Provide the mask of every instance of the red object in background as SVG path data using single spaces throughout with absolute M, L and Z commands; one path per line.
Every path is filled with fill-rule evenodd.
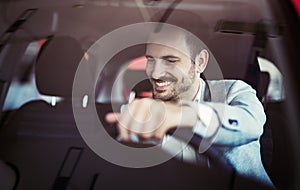
M 152 98 L 153 97 L 153 93 L 152 92 L 148 92 L 144 91 L 145 92 L 141 92 L 138 96 L 144 98 Z
M 298 15 L 298 18 L 300 18 L 300 0 L 291 0 L 293 4 L 294 8 L 295 8 Z
M 129 63 L 128 68 L 130 70 L 145 70 L 146 68 L 147 60 L 145 56 L 141 56 L 143 57 L 139 57 L 133 60 Z
M 45 37 L 44 39 L 42 39 L 37 42 L 38 44 L 38 49 L 39 47 L 38 52 L 39 50 L 42 46 L 47 40 Z

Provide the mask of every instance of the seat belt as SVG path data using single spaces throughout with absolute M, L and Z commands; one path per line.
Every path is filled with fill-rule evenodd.
M 260 74 L 261 72 L 257 58 L 259 56 L 261 56 L 266 46 L 268 40 L 266 31 L 264 29 L 262 24 L 258 24 L 256 28 L 255 36 L 253 42 L 248 59 L 248 63 L 246 72 L 245 77 L 245 81 L 250 85 L 258 92 L 259 89 L 258 88 L 260 81 Z

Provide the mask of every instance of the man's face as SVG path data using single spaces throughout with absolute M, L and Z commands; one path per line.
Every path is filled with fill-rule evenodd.
M 191 100 L 194 98 L 198 86 L 195 83 L 196 74 L 195 71 L 195 66 L 190 57 L 178 50 L 167 46 L 153 43 L 147 44 L 146 58 L 147 56 L 147 63 L 146 72 L 148 76 L 153 87 L 154 99 L 160 99 L 164 101 L 176 101 L 180 99 Z M 184 42 L 180 42 L 181 48 L 187 48 Z

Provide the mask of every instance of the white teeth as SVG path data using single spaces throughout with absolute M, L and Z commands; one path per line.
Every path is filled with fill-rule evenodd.
M 160 87 L 167 86 L 171 84 L 171 82 L 170 82 L 164 81 L 166 82 L 156 82 L 156 85 Z

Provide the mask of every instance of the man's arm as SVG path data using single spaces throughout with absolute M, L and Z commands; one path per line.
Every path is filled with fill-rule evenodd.
M 248 143 L 254 140 L 259 139 L 263 131 L 263 126 L 266 120 L 266 118 L 262 104 L 260 102 L 256 96 L 255 92 L 250 86 L 245 83 L 241 81 L 235 81 L 230 87 L 228 91 L 227 98 L 227 103 L 222 103 L 208 102 L 204 104 L 199 104 L 197 111 L 201 121 L 203 117 L 207 118 L 208 113 L 212 113 L 213 117 L 209 122 L 198 122 L 197 126 L 194 128 L 194 132 L 205 138 L 207 135 L 206 131 L 211 128 L 216 129 L 216 125 L 218 125 L 218 129 L 213 139 L 213 143 L 221 145 L 235 146 Z M 218 124 L 214 123 L 218 119 Z
M 165 135 L 167 131 L 174 127 L 188 127 L 192 128 L 196 125 L 197 121 L 197 114 L 193 108 L 186 106 L 180 106 L 179 104 L 146 98 L 141 99 L 136 99 L 131 103 L 126 106 L 123 113 L 110 113 L 106 115 L 107 122 L 112 123 L 119 123 L 117 124 L 119 135 L 123 141 L 130 141 L 130 133 L 133 133 L 143 139 L 148 139 L 153 138 L 161 140 Z
M 266 119 L 261 103 L 257 98 L 253 89 L 248 85 L 241 81 L 236 81 L 230 86 L 227 96 L 227 103 L 219 103 L 211 102 L 203 103 L 189 102 L 178 104 L 150 99 L 141 99 L 135 100 L 127 106 L 124 113 L 111 113 L 106 116 L 106 120 L 111 123 L 118 122 L 118 130 L 123 141 L 130 140 L 130 133 L 134 133 L 140 137 L 145 139 L 152 138 L 162 139 L 166 132 L 173 127 L 189 127 L 193 128 L 195 133 L 205 138 L 213 138 L 213 143 L 227 146 L 235 146 L 248 143 L 259 138 L 263 131 L 263 125 Z

